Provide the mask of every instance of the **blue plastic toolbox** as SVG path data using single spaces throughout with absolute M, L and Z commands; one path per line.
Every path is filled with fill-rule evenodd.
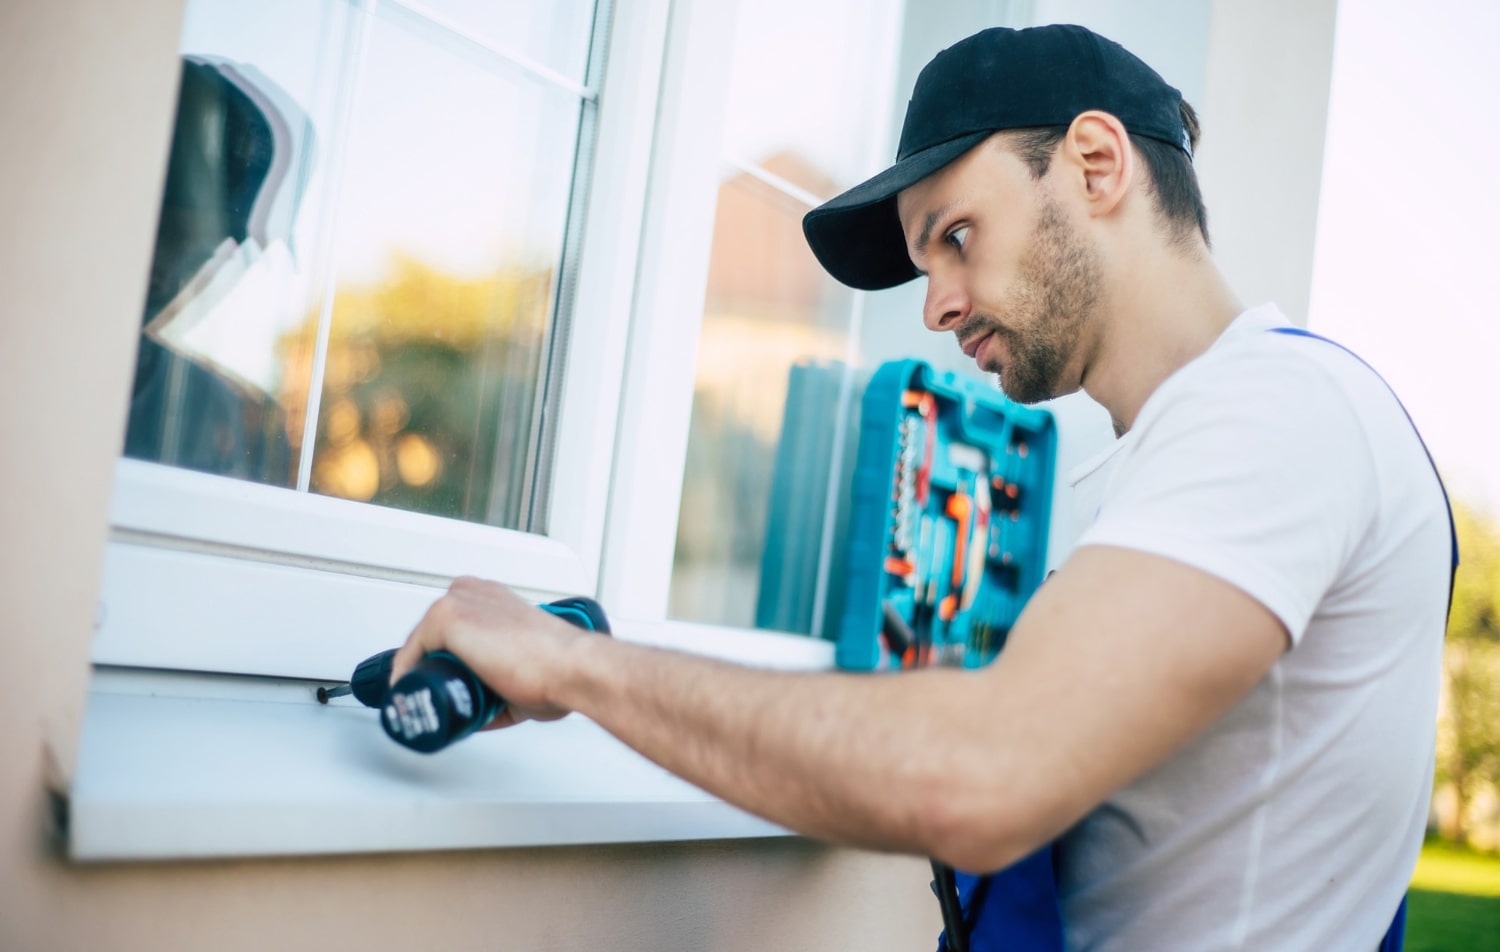
M 1054 420 L 1049 412 L 1012 403 L 990 384 L 948 373 L 938 375 L 923 361 L 907 360 L 883 364 L 872 376 L 863 396 L 858 454 L 853 478 L 843 609 L 837 634 L 836 661 L 845 670 L 874 670 L 942 664 L 980 667 L 995 658 L 1024 603 L 1044 578 L 1057 436 Z

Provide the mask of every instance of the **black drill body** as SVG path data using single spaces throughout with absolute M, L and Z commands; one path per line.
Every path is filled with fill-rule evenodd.
M 506 707 L 506 701 L 494 692 L 455 655 L 446 651 L 429 652 L 395 684 L 389 683 L 396 649 L 385 650 L 358 663 L 347 685 L 317 689 L 317 699 L 325 705 L 330 698 L 350 694 L 366 706 L 380 710 L 382 726 L 391 738 L 409 749 L 431 754 L 465 737 L 494 720 Z M 609 634 L 608 619 L 599 603 L 585 597 L 571 597 L 538 606 L 582 629 Z

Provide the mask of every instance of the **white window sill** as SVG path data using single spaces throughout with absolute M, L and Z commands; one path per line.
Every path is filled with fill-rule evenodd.
M 69 792 L 68 851 L 74 860 L 154 859 L 365 852 L 787 836 L 788 831 L 745 813 L 658 768 L 581 716 L 476 735 L 435 755 L 414 754 L 387 739 L 374 712 L 345 697 L 325 706 L 316 703 L 313 682 L 101 668 L 95 670 L 83 728 L 76 776 Z

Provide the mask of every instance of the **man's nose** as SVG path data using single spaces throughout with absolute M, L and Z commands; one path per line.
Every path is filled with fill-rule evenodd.
M 924 324 L 929 330 L 937 332 L 949 331 L 956 327 L 968 316 L 970 309 L 968 298 L 961 282 L 936 271 L 929 273 L 927 291 L 924 307 Z

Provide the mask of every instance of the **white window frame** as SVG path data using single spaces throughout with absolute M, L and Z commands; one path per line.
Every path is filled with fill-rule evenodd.
M 618 447 L 599 593 L 603 603 L 624 617 L 653 622 L 654 640 L 665 645 L 738 655 L 752 639 L 762 639 L 753 654 L 767 663 L 799 665 L 816 656 L 816 667 L 832 667 L 832 644 L 806 635 L 668 620 L 668 606 L 712 242 L 685 242 L 683 235 L 712 236 L 719 189 L 730 164 L 794 199 L 806 203 L 811 197 L 750 163 L 725 155 L 722 124 L 732 62 L 722 51 L 732 48 L 738 2 L 714 4 L 691 3 L 692 19 L 673 40 L 679 55 L 669 67 L 665 87 L 678 92 L 664 101 L 658 128 L 659 148 L 651 186 L 654 197 L 642 239 L 642 266 L 621 417 L 621 431 L 638 437 Z M 872 100 L 876 105 L 868 164 L 872 175 L 887 163 L 902 22 L 901 5 L 888 25 L 889 68 Z M 851 300 L 849 359 L 856 351 L 865 292 L 854 291 Z
M 539 598 L 597 591 L 610 477 L 651 157 L 656 112 L 670 0 L 614 0 L 603 89 L 583 91 L 609 103 L 597 117 L 584 232 L 578 245 L 577 288 L 562 379 L 544 536 L 310 494 L 130 459 L 118 460 L 95 659 L 97 663 L 305 677 L 347 677 L 348 659 L 369 644 L 369 637 L 342 626 L 316 625 L 329 604 L 362 605 L 388 591 L 408 592 L 414 603 L 427 604 L 451 578 L 469 573 L 500 579 Z M 258 619 L 254 637 L 223 634 L 224 624 L 202 627 L 186 593 L 228 616 Z M 383 644 L 400 638 L 415 620 L 410 610 L 388 616 L 376 635 Z M 174 570 L 160 585 L 140 584 L 167 562 Z M 299 582 L 270 592 L 260 586 L 272 577 Z M 336 670 L 324 663 L 331 653 L 341 659 Z

